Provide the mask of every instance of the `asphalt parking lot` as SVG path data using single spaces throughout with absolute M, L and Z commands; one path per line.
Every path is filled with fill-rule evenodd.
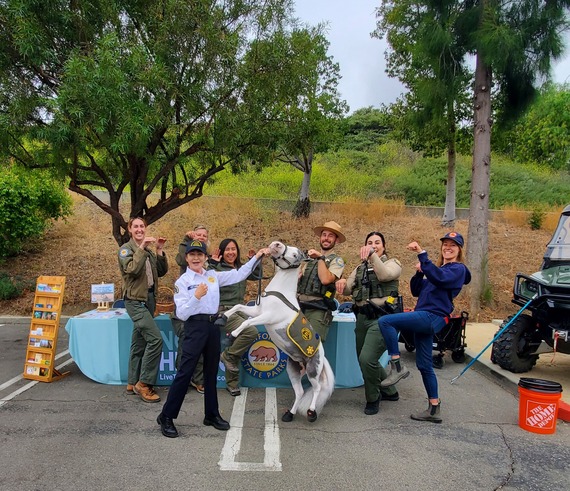
M 379 415 L 365 416 L 363 388 L 337 389 L 315 424 L 297 416 L 293 423 L 282 423 L 279 416 L 293 400 L 292 389 L 250 389 L 236 400 L 223 390 L 219 391 L 221 412 L 227 420 L 241 413 L 233 432 L 222 432 L 202 425 L 202 395 L 189 393 L 176 424 L 182 436 L 177 439 L 164 439 L 155 420 L 162 404 L 146 404 L 136 397 L 126 395 L 123 387 L 98 384 L 83 376 L 67 353 L 67 332 L 60 327 L 57 366 L 70 374 L 57 382 L 44 383 L 21 379 L 30 321 L 4 318 L 0 322 L 0 424 L 1 451 L 0 490 L 108 490 L 153 489 L 234 490 L 257 489 L 361 490 L 370 489 L 410 490 L 569 490 L 570 425 L 559 420 L 555 435 L 540 435 L 522 430 L 517 424 L 518 400 L 513 384 L 505 383 L 477 364 L 452 385 L 448 382 L 466 365 L 447 363 L 438 372 L 444 422 L 440 425 L 412 421 L 408 414 L 427 405 L 420 375 L 414 368 L 412 376 L 399 384 L 400 401 L 382 403 Z M 274 398 L 277 422 L 268 416 Z M 413 366 L 413 353 L 403 354 Z M 159 395 L 166 396 L 167 388 L 160 388 Z

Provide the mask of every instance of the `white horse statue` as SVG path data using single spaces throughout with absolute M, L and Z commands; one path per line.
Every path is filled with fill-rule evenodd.
M 308 421 L 314 422 L 334 390 L 334 374 L 325 356 L 324 349 L 320 340 L 301 313 L 296 296 L 298 277 L 298 268 L 306 256 L 297 248 L 288 246 L 276 241 L 270 244 L 269 250 L 276 267 L 276 274 L 268 285 L 258 304 L 253 306 L 237 305 L 224 313 L 226 319 L 239 310 L 250 317 L 231 334 L 236 337 L 248 326 L 264 325 L 273 342 L 288 355 L 287 371 L 295 393 L 295 401 L 291 409 L 283 414 L 282 421 L 291 422 L 297 411 L 306 412 Z M 305 371 L 312 387 L 305 393 L 301 380 Z M 301 320 L 297 327 L 290 326 L 298 316 Z M 293 339 L 288 335 L 288 331 L 292 334 Z M 299 336 L 295 337 L 295 331 Z

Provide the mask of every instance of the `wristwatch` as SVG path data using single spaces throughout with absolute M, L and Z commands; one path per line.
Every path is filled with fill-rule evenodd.
M 321 256 L 317 258 L 317 260 L 321 260 L 325 261 L 326 260 L 326 256 L 325 255 L 321 255 Z

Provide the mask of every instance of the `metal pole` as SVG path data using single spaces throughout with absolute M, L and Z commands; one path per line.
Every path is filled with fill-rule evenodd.
M 536 293 L 511 319 L 506 325 L 502 327 L 492 340 L 488 343 L 478 355 L 470 361 L 468 365 L 463 369 L 459 375 L 451 379 L 451 385 L 464 374 L 478 359 L 500 336 L 515 320 L 531 303 L 537 296 Z

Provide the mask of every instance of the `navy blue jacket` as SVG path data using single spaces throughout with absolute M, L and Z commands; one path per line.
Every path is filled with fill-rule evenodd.
M 417 272 L 412 278 L 410 284 L 412 295 L 418 299 L 415 309 L 417 311 L 427 311 L 443 317 L 449 316 L 454 310 L 453 300 L 460 292 L 462 287 L 471 281 L 471 274 L 467 267 L 462 263 L 453 262 L 437 267 L 428 257 L 427 252 L 423 252 L 417 255 L 420 262 L 422 272 Z

